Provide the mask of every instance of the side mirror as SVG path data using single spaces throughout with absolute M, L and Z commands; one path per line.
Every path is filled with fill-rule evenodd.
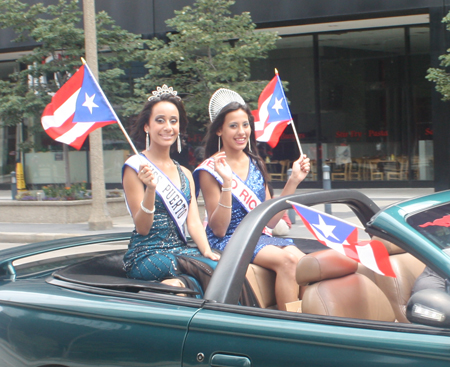
M 450 328 L 450 295 L 441 290 L 431 289 L 427 289 L 416 292 L 408 301 L 406 312 L 406 317 L 410 322 L 415 323 L 444 328 Z

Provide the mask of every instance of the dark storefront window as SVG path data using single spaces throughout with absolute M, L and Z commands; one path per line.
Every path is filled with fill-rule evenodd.
M 287 84 L 288 91 L 286 92 L 295 126 L 300 139 L 302 150 L 315 162 L 317 157 L 316 148 L 317 125 L 315 111 L 313 39 L 311 35 L 305 36 L 293 36 L 285 37 L 277 42 L 277 49 L 271 52 L 267 60 L 259 61 L 252 65 L 252 79 L 270 80 L 274 75 L 274 69 L 277 68 L 282 81 Z M 268 153 L 271 161 L 279 162 L 283 160 L 292 161 L 299 158 L 299 151 L 292 127 L 288 126 L 281 137 L 278 145 L 272 149 L 265 144 L 261 144 L 262 154 Z M 315 165 L 307 180 L 317 180 L 317 173 Z M 269 170 L 277 170 L 276 163 L 268 165 Z
M 317 151 L 321 149 L 323 161 L 329 163 L 332 169 L 331 179 L 335 181 L 378 181 L 382 186 L 388 182 L 401 181 L 433 180 L 433 134 L 431 126 L 431 85 L 424 77 L 430 64 L 429 25 L 362 30 L 334 33 L 324 33 L 316 35 L 317 59 L 314 59 L 314 36 L 288 36 L 279 41 L 278 48 L 271 53 L 269 59 L 253 65 L 252 77 L 256 79 L 271 79 L 275 67 L 279 70 L 281 79 L 288 82 L 290 106 L 303 149 L 313 161 L 313 171 L 309 180 L 317 180 Z M 291 128 L 287 128 L 279 144 L 273 151 L 274 160 L 296 159 L 298 152 Z M 314 111 L 320 111 L 319 117 Z
M 319 36 L 320 63 L 320 84 L 323 158 L 329 160 L 332 171 L 331 176 L 332 180 L 353 180 L 374 181 L 407 180 L 408 146 L 406 136 L 409 124 L 407 110 L 408 80 L 405 72 L 406 64 L 405 32 L 404 28 L 385 29 L 347 32 L 338 34 L 325 34 Z
M 428 26 L 409 28 L 408 32 L 410 43 L 410 64 L 411 94 L 412 105 L 411 112 L 411 118 L 412 128 L 410 129 L 411 135 L 409 138 L 412 142 L 411 147 L 411 175 L 413 180 L 434 180 L 433 132 L 431 118 L 431 94 L 433 85 L 424 78 L 430 65 L 430 47 L 429 43 L 430 35 Z
M 10 127 L 2 126 L 2 122 L 0 120 L 0 184 L 4 182 L 9 182 L 10 172 L 15 170 L 15 160 L 16 162 L 15 152 L 16 148 L 15 127 Z M 0 63 L 0 80 L 8 80 L 10 74 L 12 74 L 18 66 L 17 63 L 10 61 L 4 61 Z

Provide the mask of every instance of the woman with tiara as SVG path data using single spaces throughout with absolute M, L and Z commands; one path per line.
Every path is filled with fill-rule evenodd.
M 176 256 L 185 255 L 209 262 L 200 256 L 216 261 L 209 261 L 213 269 L 219 256 L 211 251 L 199 214 L 195 196 L 191 195 L 191 191 L 194 186 L 192 175 L 189 170 L 181 166 L 169 156 L 172 145 L 176 145 L 181 152 L 180 133 L 184 133 L 188 124 L 186 113 L 181 99 L 173 89 L 164 85 L 156 89 L 148 99 L 133 126 L 132 135 L 135 140 L 146 144 L 146 148 L 141 154 L 130 157 L 125 163 L 122 170 L 123 185 L 127 206 L 134 222 L 135 226 L 124 260 L 124 267 L 128 277 L 146 280 L 162 280 L 180 275 Z M 188 247 L 184 228 L 185 222 L 190 235 L 199 248 Z
M 209 108 L 211 123 L 205 137 L 205 156 L 209 157 L 193 172 L 197 187 L 201 188 L 208 217 L 206 230 L 210 246 L 223 251 L 231 236 L 246 214 L 257 205 L 270 197 L 268 186 L 268 175 L 264 162 L 257 152 L 253 117 L 249 108 L 239 94 L 227 89 L 218 89 L 211 98 Z M 278 308 L 286 311 L 286 303 L 298 300 L 299 288 L 295 279 L 296 264 L 304 254 L 288 240 L 273 237 L 263 232 L 256 246 L 252 259 L 253 263 L 272 270 L 276 273 L 275 292 Z M 280 196 L 293 194 L 299 184 L 306 176 L 310 169 L 309 158 L 302 156 L 292 165 L 292 173 Z M 280 212 L 269 221 L 268 227 L 273 228 L 284 214 Z

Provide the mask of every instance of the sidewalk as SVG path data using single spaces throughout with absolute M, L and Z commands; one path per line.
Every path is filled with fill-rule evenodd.
M 134 227 L 133 222 L 130 216 L 112 217 L 113 224 L 113 228 L 99 231 L 90 231 L 87 222 L 72 224 L 55 224 L 11 223 L 0 223 L 0 243 L 26 243 L 44 241 L 75 236 L 89 235 L 116 232 L 131 232 Z M 381 209 L 393 203 L 407 199 L 428 194 L 433 193 L 435 189 L 429 188 L 421 188 L 417 189 L 403 188 L 398 189 L 364 189 L 358 190 L 370 197 Z M 351 211 L 342 205 L 336 206 L 333 205 L 333 214 L 345 218 L 352 215 Z M 12 200 L 10 191 L 0 191 L 0 200 Z M 295 237 L 295 233 L 303 227 L 298 217 L 295 226 L 289 235 Z M 305 193 L 317 190 L 306 190 L 298 189 L 297 193 Z M 275 196 L 280 194 L 282 190 L 275 190 Z

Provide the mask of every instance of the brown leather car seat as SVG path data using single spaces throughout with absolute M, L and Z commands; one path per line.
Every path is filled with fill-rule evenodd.
M 277 304 L 275 294 L 275 285 L 276 273 L 273 271 L 257 265 L 251 263 L 248 267 L 246 277 L 250 284 L 253 290 L 255 295 L 259 302 L 261 308 L 272 308 L 277 309 Z M 300 288 L 299 293 L 300 295 Z
M 247 270 L 246 277 L 250 284 L 259 303 L 262 308 L 276 308 L 277 305 L 275 295 L 275 279 L 276 275 L 275 272 L 254 264 L 250 264 Z
M 358 273 L 362 273 L 372 279 L 378 287 L 382 290 L 389 300 L 393 309 L 398 322 L 409 323 L 406 317 L 406 305 L 410 297 L 412 288 L 417 277 L 423 272 L 425 265 L 419 260 L 391 242 L 374 236 L 372 240 L 378 240 L 384 244 L 390 256 L 390 260 L 392 268 L 397 278 L 387 277 L 374 272 L 360 264 L 359 265 Z
M 302 312 L 314 314 L 394 322 L 395 316 L 389 301 L 382 291 L 369 279 L 364 275 L 356 273 L 358 266 L 357 262 L 333 250 L 324 250 L 304 256 L 298 263 L 296 274 L 297 283 L 301 286 L 308 285 L 303 295 L 302 304 Z

